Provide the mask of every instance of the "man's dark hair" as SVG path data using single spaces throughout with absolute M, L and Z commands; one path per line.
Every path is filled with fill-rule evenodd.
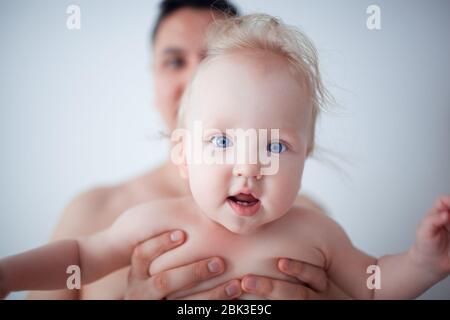
M 162 0 L 159 6 L 159 12 L 158 17 L 153 29 L 151 36 L 152 43 L 154 42 L 157 32 L 163 20 L 171 14 L 176 11 L 183 8 L 203 9 L 207 9 L 217 11 L 222 13 L 230 17 L 239 16 L 239 12 L 236 6 L 233 5 L 230 1 L 226 0 Z

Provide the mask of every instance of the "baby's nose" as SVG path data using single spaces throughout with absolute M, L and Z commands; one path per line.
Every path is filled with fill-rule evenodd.
M 236 164 L 233 169 L 233 175 L 237 177 L 241 177 L 240 176 L 248 178 L 253 178 L 257 180 L 261 179 L 262 175 L 261 177 L 260 165 L 256 164 Z

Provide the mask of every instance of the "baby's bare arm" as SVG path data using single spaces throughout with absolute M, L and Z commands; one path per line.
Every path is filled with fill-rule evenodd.
M 9 292 L 33 289 L 47 290 L 65 288 L 66 286 L 67 275 L 66 271 L 68 266 L 80 264 L 78 252 L 78 242 L 75 240 L 60 241 L 0 260 L 0 280 L 1 278 L 0 289 L 5 296 Z
M 0 260 L 0 292 L 5 296 L 8 292 L 27 290 L 52 290 L 66 288 L 66 282 L 69 275 L 66 272 L 68 267 L 74 265 L 80 268 L 82 283 L 89 283 L 129 264 L 132 251 L 136 244 L 148 238 L 155 236 L 160 229 L 155 222 L 159 220 L 148 216 L 159 208 L 149 204 L 131 209 L 126 212 L 109 228 L 101 232 L 88 236 L 67 240 L 61 240 L 17 255 L 4 258 Z
M 433 271 L 433 264 L 429 262 L 421 264 L 417 254 L 414 254 L 414 247 L 405 252 L 394 255 L 387 255 L 377 259 L 371 257 L 355 248 L 343 230 L 336 224 L 328 223 L 327 240 L 329 263 L 328 271 L 331 279 L 354 298 L 361 299 L 412 299 L 418 297 L 433 285 L 444 278 L 449 273 L 441 272 Z M 368 281 L 369 277 L 375 277 L 375 275 L 379 276 L 379 287 L 371 285 L 369 289 Z M 372 270 L 368 270 L 368 266 L 373 266 Z
M 94 235 L 77 239 L 71 239 L 58 241 L 29 251 L 5 258 L 0 260 L 0 277 L 2 280 L 2 290 L 4 294 L 15 291 L 32 290 L 53 290 L 66 288 L 67 280 L 69 276 L 67 272 L 69 266 L 76 266 L 80 268 L 81 283 L 89 283 L 115 270 L 124 264 L 123 255 L 116 254 L 114 242 L 109 241 L 110 235 L 110 231 L 105 231 Z
M 372 265 L 377 265 L 377 260 L 354 247 L 347 235 L 341 227 L 327 218 L 325 237 L 326 239 L 324 251 L 327 257 L 327 271 L 331 281 L 335 283 L 351 297 L 357 299 L 373 299 L 373 291 L 367 287 L 367 280 L 370 275 L 366 273 L 368 267 Z
M 394 255 L 387 255 L 377 259 L 369 256 L 352 246 L 350 242 L 342 239 L 337 244 L 340 248 L 336 247 L 329 272 L 330 278 L 334 281 L 354 298 L 359 299 L 413 299 L 418 297 L 433 285 L 442 279 L 438 276 L 431 273 L 426 272 L 413 261 L 409 252 L 406 252 Z M 375 277 L 379 276 L 379 287 L 374 283 L 369 287 L 368 282 L 369 278 Z M 372 269 L 367 269 L 372 265 Z
M 417 264 L 411 256 L 410 251 L 409 251 L 395 255 L 384 256 L 377 261 L 380 268 L 381 282 L 381 288 L 374 291 L 374 299 L 414 299 L 422 294 L 432 286 L 444 278 L 440 275 L 428 272 Z

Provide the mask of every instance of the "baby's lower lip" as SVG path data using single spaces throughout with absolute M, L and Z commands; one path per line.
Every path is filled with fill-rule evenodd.
M 261 204 L 262 203 L 258 200 L 251 204 L 244 205 L 239 203 L 235 201 L 228 197 L 227 201 L 228 203 L 235 212 L 237 214 L 240 216 L 244 216 L 249 217 L 254 215 L 259 211 Z

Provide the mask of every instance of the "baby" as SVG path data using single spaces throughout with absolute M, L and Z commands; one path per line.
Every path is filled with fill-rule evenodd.
M 171 229 L 184 229 L 188 237 L 185 244 L 159 257 L 152 262 L 149 273 L 153 274 L 211 256 L 220 255 L 227 262 L 227 270 L 222 275 L 167 297 L 178 298 L 208 289 L 231 279 L 240 279 L 247 274 L 258 274 L 282 280 L 294 281 L 278 271 L 274 258 L 287 257 L 306 262 L 324 269 L 329 279 L 351 297 L 358 299 L 407 299 L 416 297 L 450 273 L 450 196 L 440 197 L 420 224 L 414 245 L 406 252 L 377 259 L 356 249 L 340 226 L 329 217 L 293 203 L 300 189 L 305 159 L 313 151 L 315 121 L 327 95 L 320 78 L 316 51 L 307 37 L 300 32 L 267 15 L 249 15 L 218 22 L 214 25 L 207 40 L 208 52 L 183 96 L 179 114 L 179 128 L 173 135 L 179 142 L 172 151 L 173 160 L 178 162 L 180 174 L 189 181 L 192 197 L 162 200 L 141 205 L 124 212 L 110 228 L 91 236 L 57 242 L 0 261 L 0 295 L 19 290 L 38 290 L 66 288 L 67 266 L 76 265 L 80 267 L 82 283 L 89 283 L 128 265 L 134 248 L 143 241 Z M 370 267 L 379 270 L 382 287 L 375 290 L 368 283 Z M 252 298 L 248 294 L 239 298 Z

